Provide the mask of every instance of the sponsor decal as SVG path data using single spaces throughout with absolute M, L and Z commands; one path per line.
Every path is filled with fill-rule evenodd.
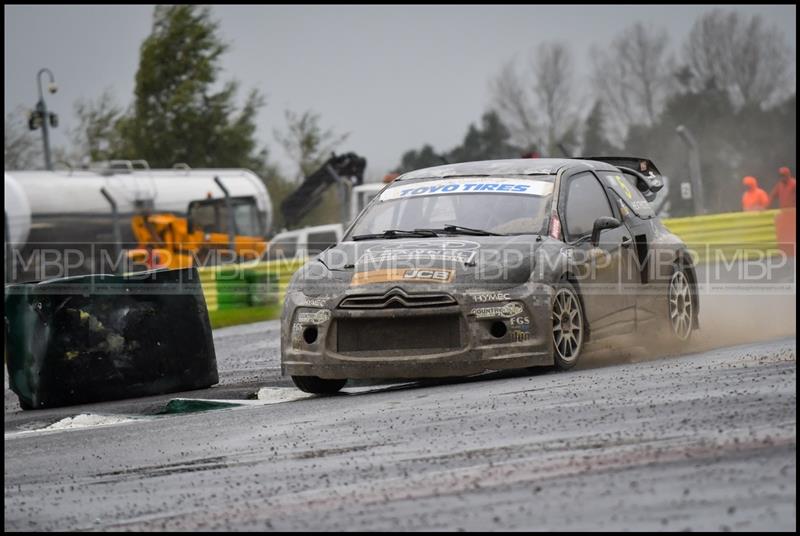
M 522 305 L 516 302 L 512 302 L 501 306 L 493 307 L 473 308 L 470 314 L 475 316 L 478 318 L 497 318 L 495 317 L 510 318 L 520 314 L 523 310 Z
M 480 246 L 477 242 L 465 240 L 443 240 L 435 242 L 427 241 L 405 241 L 401 244 L 381 244 L 371 247 L 361 256 L 356 264 L 422 260 L 437 260 L 459 262 L 466 264 L 472 263 Z
M 302 325 L 296 321 L 292 326 L 291 335 L 291 341 L 293 349 L 298 349 L 301 347 L 302 333 Z
M 499 301 L 508 301 L 510 298 L 510 294 L 503 292 L 481 292 L 479 293 L 468 293 L 472 300 L 479 303 Z
M 313 307 L 324 307 L 328 299 L 327 297 L 305 297 L 305 305 Z
M 527 331 L 530 325 L 530 318 L 526 316 L 520 316 L 509 319 L 509 323 L 510 325 L 521 329 Z
M 618 205 L 622 216 L 625 217 L 629 216 L 630 212 L 630 211 L 625 204 L 621 199 L 617 198 Z
M 431 195 L 466 194 L 474 193 L 481 194 L 489 193 L 543 196 L 551 194 L 553 190 L 553 182 L 527 179 L 505 178 L 473 178 L 443 179 L 405 184 L 401 183 L 394 187 L 389 188 L 383 191 L 380 200 L 385 201 Z
M 351 286 L 355 286 L 374 283 L 401 281 L 410 282 L 420 282 L 447 283 L 452 282 L 455 274 L 455 270 L 443 269 L 405 269 L 393 268 L 361 272 L 357 272 L 353 277 L 351 281 Z
M 633 200 L 633 194 L 628 185 L 626 181 L 619 175 L 613 175 L 613 177 L 616 181 L 621 189 L 629 200 Z
M 331 316 L 331 312 L 326 309 L 321 309 L 314 312 L 300 312 L 297 317 L 298 322 L 305 325 L 310 324 L 317 325 L 322 324 L 330 320 Z
M 525 342 L 529 340 L 529 333 L 524 331 L 512 331 L 511 333 L 512 341 L 515 342 Z
M 402 261 L 437 260 L 451 262 L 460 262 L 466 264 L 472 263 L 477 253 L 476 251 L 452 251 L 440 250 L 441 251 L 417 249 L 419 250 L 394 250 L 381 252 L 377 257 L 367 253 L 359 259 L 359 264 L 368 263 L 376 263 Z

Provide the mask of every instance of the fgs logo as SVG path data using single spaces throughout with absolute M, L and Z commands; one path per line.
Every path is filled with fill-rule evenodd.
M 518 316 L 520 317 L 510 318 L 509 323 L 513 326 L 518 327 L 525 328 L 530 325 L 530 318 L 526 316 Z
M 452 279 L 453 271 L 451 270 L 426 270 L 413 269 L 409 270 L 405 270 L 403 274 L 403 280 L 423 281 L 448 282 Z

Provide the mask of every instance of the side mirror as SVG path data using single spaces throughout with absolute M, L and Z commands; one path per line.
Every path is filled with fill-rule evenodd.
M 593 225 L 593 229 L 591 237 L 591 242 L 593 246 L 598 247 L 601 231 L 607 229 L 613 229 L 620 226 L 621 222 L 615 218 L 611 217 L 601 217 L 596 219 Z

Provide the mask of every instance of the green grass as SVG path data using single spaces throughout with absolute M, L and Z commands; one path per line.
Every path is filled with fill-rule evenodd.
M 229 326 L 257 322 L 267 320 L 275 319 L 280 317 L 282 305 L 279 303 L 274 305 L 251 307 L 236 309 L 226 309 L 213 311 L 209 311 L 209 318 L 213 329 Z

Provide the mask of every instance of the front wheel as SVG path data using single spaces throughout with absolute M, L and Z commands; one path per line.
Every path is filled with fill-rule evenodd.
M 584 319 L 580 300 L 574 286 L 565 280 L 556 289 L 552 305 L 552 335 L 554 351 L 554 359 L 555 367 L 560 370 L 568 370 L 575 366 L 582 350 L 584 338 Z
M 307 393 L 327 395 L 334 394 L 344 387 L 347 381 L 346 379 L 325 379 L 314 376 L 292 376 L 292 379 L 297 388 Z

